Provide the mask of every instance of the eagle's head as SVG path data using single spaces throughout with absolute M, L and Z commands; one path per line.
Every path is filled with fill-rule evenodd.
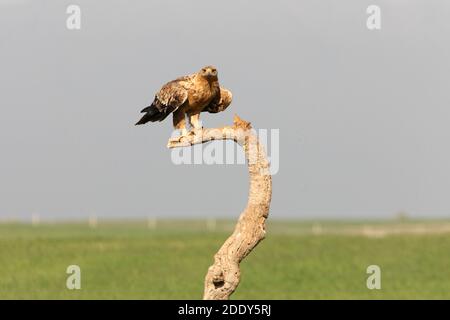
M 204 66 L 199 72 L 200 75 L 208 79 L 214 80 L 217 79 L 218 75 L 218 73 L 217 68 L 216 68 L 213 66 Z

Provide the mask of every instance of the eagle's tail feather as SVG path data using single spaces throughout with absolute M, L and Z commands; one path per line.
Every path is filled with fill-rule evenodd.
M 160 111 L 154 104 L 153 104 L 141 110 L 141 113 L 145 113 L 142 117 L 135 125 L 140 125 L 144 124 L 148 122 L 152 122 L 161 121 L 164 117 L 165 119 L 165 114 Z
M 136 125 L 142 125 L 150 121 L 148 114 L 146 114 L 136 123 L 134 124 Z
M 141 113 L 144 113 L 149 112 L 153 105 L 149 105 L 151 106 L 148 106 L 141 110 Z

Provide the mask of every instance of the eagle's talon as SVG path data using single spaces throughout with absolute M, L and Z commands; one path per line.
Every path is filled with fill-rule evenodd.
M 169 139 L 169 143 L 181 143 L 184 137 L 185 139 L 186 137 L 186 135 L 180 135 L 180 136 L 172 138 Z
M 203 127 L 199 127 L 201 128 L 194 128 L 187 134 L 191 136 L 196 136 L 201 135 L 202 131 L 203 131 Z

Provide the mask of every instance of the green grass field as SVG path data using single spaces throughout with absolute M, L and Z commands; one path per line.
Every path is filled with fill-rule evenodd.
M 219 221 L 214 231 L 208 231 L 204 221 L 160 221 L 154 230 L 149 229 L 145 222 L 102 222 L 94 229 L 84 224 L 44 224 L 37 226 L 22 224 L 0 224 L 0 299 L 201 299 L 203 290 L 203 279 L 214 254 L 232 230 L 232 222 Z M 242 276 L 241 283 L 232 299 L 359 299 L 404 298 L 419 299 L 450 298 L 450 233 L 441 227 L 449 222 L 417 223 L 375 223 L 369 224 L 324 222 L 319 225 L 306 222 L 270 222 L 266 238 L 241 265 Z M 73 264 L 80 265 L 82 274 L 82 290 L 68 290 L 66 286 L 66 267 Z M 366 267 L 373 264 L 380 265 L 382 273 L 382 290 L 369 290 L 366 286 Z

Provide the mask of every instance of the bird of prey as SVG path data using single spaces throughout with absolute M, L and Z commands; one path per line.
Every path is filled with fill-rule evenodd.
M 206 66 L 196 73 L 191 75 L 181 77 L 167 83 L 156 93 L 154 100 L 151 105 L 145 108 L 140 112 L 145 114 L 135 125 L 141 125 L 150 122 L 163 121 L 169 114 L 173 113 L 173 124 L 175 129 L 181 130 L 181 134 L 180 139 L 189 134 L 195 134 L 196 131 L 202 129 L 199 118 L 201 112 L 205 112 L 216 113 L 225 110 L 230 104 L 232 100 L 232 92 L 219 86 L 218 75 L 217 69 L 213 66 Z M 187 114 L 192 131 L 187 132 L 185 120 Z

